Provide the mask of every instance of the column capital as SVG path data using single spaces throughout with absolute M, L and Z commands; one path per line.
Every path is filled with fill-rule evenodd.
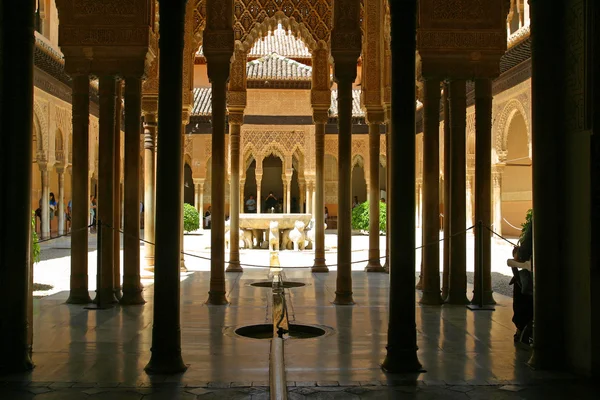
M 195 184 L 204 185 L 205 179 L 206 178 L 193 178 L 193 183 Z
M 156 96 L 150 96 L 144 95 L 142 98 L 142 114 L 145 118 L 146 121 L 149 115 L 156 115 L 158 112 L 158 97 Z
M 235 110 L 237 111 L 229 111 L 228 118 L 229 123 L 232 124 L 239 125 L 243 125 L 244 121 L 244 113 L 243 111 L 239 111 Z
M 314 109 L 313 112 L 313 123 L 316 124 L 327 124 L 329 117 L 329 111 L 327 110 Z
M 331 104 L 331 92 L 329 89 L 325 90 L 311 89 L 311 104 L 314 110 L 324 111 L 327 112 Z
M 385 119 L 385 112 L 383 108 L 384 107 L 367 107 L 366 118 L 368 124 L 380 124 L 384 123 Z

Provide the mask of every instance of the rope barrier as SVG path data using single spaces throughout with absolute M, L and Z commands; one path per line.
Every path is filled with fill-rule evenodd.
M 60 238 L 70 236 L 74 233 L 89 229 L 95 225 L 91 224 L 83 228 L 80 228 L 76 230 L 72 230 L 68 233 L 45 239 L 39 239 L 37 242 L 38 244 L 47 242 L 59 239 Z

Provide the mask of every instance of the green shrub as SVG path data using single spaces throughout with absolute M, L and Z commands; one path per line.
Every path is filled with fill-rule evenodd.
M 195 207 L 189 204 L 184 203 L 183 217 L 184 229 L 185 232 L 191 232 L 199 229 L 200 227 L 199 218 L 199 214 Z
M 532 227 L 532 215 L 533 211 L 534 210 L 530 209 L 527 212 L 525 222 L 521 224 L 522 228 L 522 230 L 520 236 L 520 240 L 523 240 L 526 234 Z
M 360 230 L 369 231 L 369 202 L 367 201 L 362 203 L 355 207 L 352 211 L 352 228 L 356 230 Z M 386 207 L 386 203 L 380 202 L 379 226 L 379 230 L 386 233 L 386 216 L 387 212 Z
M 35 218 L 35 214 L 33 211 L 31 220 L 32 228 L 31 233 L 32 231 L 31 239 L 32 237 L 32 259 L 33 263 L 36 263 L 40 261 L 40 247 L 37 232 L 36 234 L 35 228 L 36 222 Z

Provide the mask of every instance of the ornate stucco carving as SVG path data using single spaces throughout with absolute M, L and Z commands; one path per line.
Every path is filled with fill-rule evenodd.
M 527 131 L 528 143 L 531 144 L 531 125 L 528 117 L 529 113 L 525 104 L 524 104 L 528 99 L 526 94 L 523 94 L 506 102 L 501 112 L 495 125 L 494 134 L 495 137 L 494 146 L 495 151 L 499 154 L 505 154 L 508 149 L 508 137 L 510 125 L 516 113 L 520 113 L 524 119 Z
M 382 55 L 384 12 L 383 2 L 379 0 L 364 0 L 365 17 L 363 22 L 364 32 L 363 43 L 362 86 L 362 105 L 368 109 L 373 107 L 382 108 L 382 95 L 381 91 L 382 77 L 382 63 L 383 59 Z

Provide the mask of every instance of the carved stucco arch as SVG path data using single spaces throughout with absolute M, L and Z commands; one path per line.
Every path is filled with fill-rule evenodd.
M 357 165 L 362 168 L 366 172 L 365 164 L 365 160 L 363 156 L 360 154 L 355 154 L 352 159 L 351 167 L 351 171 L 353 170 L 356 165 Z
M 298 162 L 298 166 L 297 170 L 299 179 L 300 178 L 304 178 L 305 166 L 305 158 L 304 153 L 302 148 L 299 144 L 295 144 L 293 148 L 292 155 L 292 165 L 294 157 Z
M 506 157 L 508 149 L 508 135 L 511 124 L 516 114 L 520 113 L 525 123 L 527 134 L 528 145 L 531 146 L 531 133 L 530 124 L 528 118 L 528 114 L 522 102 L 517 99 L 512 99 L 507 102 L 500 114 L 495 131 L 494 150 L 497 156 L 499 162 L 503 162 L 502 158 Z
M 39 161 L 48 161 L 48 143 L 49 139 L 48 126 L 48 119 L 45 111 L 39 101 L 34 101 L 34 121 L 38 121 L 37 122 L 39 128 L 38 132 L 37 159 Z M 45 108 L 47 109 L 47 105 Z
M 65 142 L 64 138 L 65 136 L 61 128 L 57 126 L 55 133 L 54 141 L 55 145 L 54 147 L 55 161 L 57 166 L 63 166 L 65 162 Z
M 35 157 L 34 162 L 40 161 L 44 161 L 43 154 L 44 156 L 43 147 L 43 143 L 42 130 L 41 126 L 40 121 L 36 113 L 34 111 L 33 122 L 33 130 L 32 135 L 35 142 Z
M 286 169 L 291 169 L 291 154 L 287 154 L 283 148 L 279 143 L 273 142 L 269 142 L 271 143 L 265 145 L 262 149 L 261 160 L 261 171 L 263 159 L 272 155 L 279 158 L 282 162 L 282 168 L 284 173 Z
M 241 171 L 241 178 L 244 179 L 246 178 L 246 174 L 248 169 L 254 160 L 255 161 L 256 161 L 258 167 L 258 162 L 256 154 L 257 153 L 255 148 L 253 144 L 248 144 L 244 150 L 242 161 L 243 171 Z
M 187 164 L 193 172 L 193 168 L 192 157 L 190 153 L 186 152 L 184 155 L 184 164 Z

